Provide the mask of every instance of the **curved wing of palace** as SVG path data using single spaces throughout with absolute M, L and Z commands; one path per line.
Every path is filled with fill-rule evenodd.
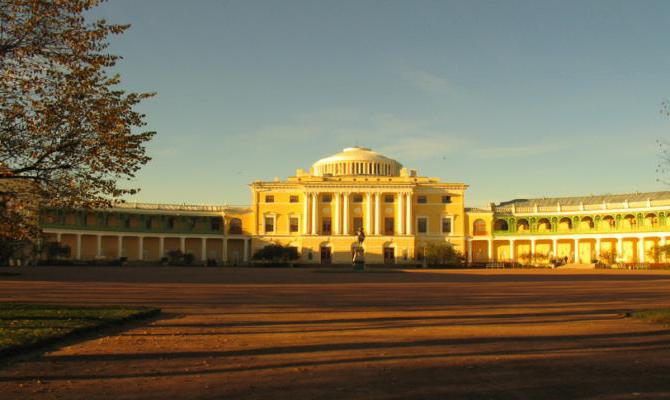
M 139 262 L 157 262 L 172 250 L 191 254 L 200 262 L 212 261 L 221 264 L 241 264 L 249 261 L 255 251 L 271 243 L 297 247 L 303 263 L 349 263 L 357 242 L 356 231 L 364 230 L 366 262 L 382 264 L 415 264 L 421 262 L 424 247 L 431 243 L 449 243 L 472 263 L 533 261 L 542 264 L 558 258 L 566 262 L 588 264 L 596 261 L 618 263 L 650 263 L 663 261 L 657 249 L 665 244 L 670 228 L 670 192 L 636 193 L 615 195 L 511 200 L 482 209 L 465 208 L 466 184 L 443 182 L 436 178 L 419 176 L 415 170 L 405 168 L 397 161 L 366 148 L 353 147 L 316 162 L 309 171 L 297 170 L 295 176 L 270 182 L 256 181 L 250 184 L 252 199 L 251 206 L 120 203 L 109 209 L 89 210 L 45 209 L 41 216 L 41 225 L 48 239 L 71 249 L 69 259 L 83 260 L 124 258 Z

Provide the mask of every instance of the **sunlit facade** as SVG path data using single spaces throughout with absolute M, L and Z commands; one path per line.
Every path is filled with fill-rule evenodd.
M 620 263 L 638 263 L 661 262 L 656 248 L 665 244 L 670 226 L 670 192 L 664 192 L 623 195 L 516 200 L 478 209 L 465 207 L 466 183 L 441 182 L 439 178 L 425 177 L 393 160 L 367 148 L 353 147 L 318 161 L 308 170 L 298 169 L 295 175 L 284 180 L 256 181 L 250 184 L 252 199 L 250 206 L 199 206 L 125 203 L 106 210 L 47 210 L 42 217 L 42 226 L 49 241 L 57 241 L 71 249 L 69 258 L 80 260 L 111 259 L 125 258 L 132 262 L 157 262 L 173 251 L 192 254 L 197 262 L 240 265 L 249 262 L 255 251 L 271 243 L 296 247 L 301 255 L 301 264 L 350 264 L 358 229 L 364 230 L 366 262 L 374 264 L 415 264 L 421 262 L 424 247 L 429 243 L 448 243 L 464 255 L 470 263 L 514 262 L 544 265 L 557 258 L 573 263 L 589 264 L 596 260 Z

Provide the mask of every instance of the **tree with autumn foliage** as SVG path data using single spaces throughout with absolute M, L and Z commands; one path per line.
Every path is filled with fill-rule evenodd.
M 122 196 L 135 193 L 136 189 L 122 187 L 119 182 L 133 178 L 138 170 L 149 161 L 145 146 L 155 133 L 143 131 L 145 116 L 134 109 L 141 101 L 150 97 L 153 93 L 128 93 L 118 88 L 121 78 L 108 72 L 120 58 L 107 52 L 109 37 L 123 33 L 130 26 L 110 24 L 103 20 L 89 21 L 84 14 L 99 5 L 102 0 L 0 0 L 0 240 L 31 240 L 39 234 L 38 209 L 50 207 L 107 207 Z

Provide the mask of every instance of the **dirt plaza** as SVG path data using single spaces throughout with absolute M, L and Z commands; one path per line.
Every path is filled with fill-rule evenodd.
M 609 399 L 670 397 L 670 328 L 627 317 L 630 311 L 670 306 L 670 272 L 626 271 L 493 270 L 425 270 L 361 273 L 313 269 L 190 268 L 56 268 L 40 267 L 0 276 L 0 301 L 94 305 L 113 304 L 158 306 L 164 311 L 159 317 L 75 341 L 7 361 L 0 367 L 0 391 L 2 399 L 148 399 L 152 398 L 243 399 L 298 399 L 561 398 L 586 398 Z

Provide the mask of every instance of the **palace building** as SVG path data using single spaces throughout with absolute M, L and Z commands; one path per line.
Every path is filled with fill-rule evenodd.
M 90 210 L 46 210 L 41 217 L 41 224 L 48 240 L 70 248 L 70 258 L 78 260 L 113 259 L 125 258 L 132 262 L 157 262 L 173 250 L 191 254 L 199 262 L 214 261 L 218 264 L 242 264 L 249 262 L 254 252 L 269 244 L 276 243 L 297 248 L 302 262 L 315 264 L 350 263 L 358 229 L 364 230 L 366 262 L 376 264 L 415 264 L 421 260 L 424 247 L 430 243 L 448 243 L 465 255 L 468 262 L 485 263 L 511 261 L 546 265 L 552 258 L 560 258 L 572 263 L 588 264 L 595 260 L 620 263 L 651 263 L 661 261 L 657 247 L 664 245 L 670 232 L 670 192 L 641 193 L 616 195 L 513 200 L 481 209 L 465 207 L 465 195 L 468 185 L 419 175 L 416 170 L 406 168 L 397 161 L 366 148 L 353 147 L 318 161 L 307 171 L 298 168 L 295 175 L 284 180 L 256 181 L 250 184 L 252 197 L 250 206 L 210 206 L 122 203 L 110 209 Z

